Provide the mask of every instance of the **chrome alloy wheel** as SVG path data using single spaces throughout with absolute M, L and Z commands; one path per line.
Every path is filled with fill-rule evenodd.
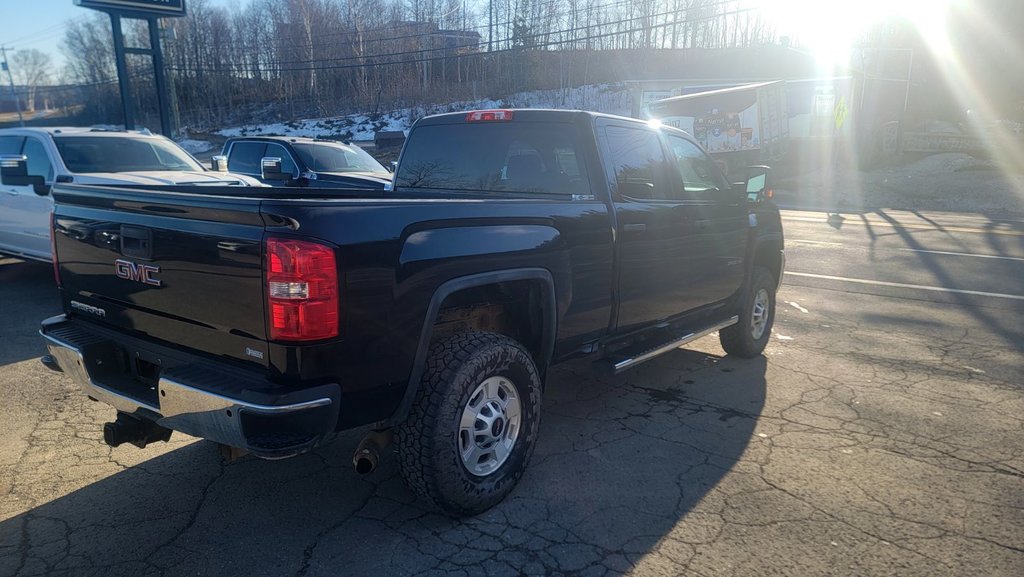
M 462 412 L 458 437 L 459 449 L 463 464 L 470 473 L 483 477 L 495 472 L 507 459 L 515 446 L 520 430 L 522 414 L 521 403 L 514 385 L 505 377 L 495 376 L 485 380 L 474 390 Z
M 755 341 L 760 339 L 765 331 L 769 317 L 770 311 L 770 301 L 768 291 L 763 288 L 756 293 L 752 307 L 751 324 L 751 335 Z

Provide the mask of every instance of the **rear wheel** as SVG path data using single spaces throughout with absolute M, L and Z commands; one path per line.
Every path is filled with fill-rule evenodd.
M 723 348 L 728 354 L 746 358 L 756 357 L 762 353 L 769 341 L 775 314 L 775 280 L 770 271 L 763 267 L 754 267 L 750 285 L 742 297 L 738 323 L 720 331 L 720 341 Z
M 438 510 L 453 516 L 473 515 L 489 509 L 510 493 L 522 475 L 533 451 L 539 426 L 541 395 L 540 378 L 531 356 L 520 344 L 508 337 L 494 333 L 470 332 L 451 336 L 433 345 L 428 356 L 426 369 L 409 416 L 395 431 L 402 476 L 411 490 Z

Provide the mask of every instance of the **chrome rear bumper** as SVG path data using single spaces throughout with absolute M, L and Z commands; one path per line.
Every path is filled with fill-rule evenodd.
M 40 331 L 50 354 L 63 372 L 72 378 L 90 398 L 104 403 L 121 412 L 153 421 L 164 427 L 234 447 L 243 448 L 261 457 L 276 458 L 291 456 L 309 450 L 333 431 L 337 421 L 338 405 L 337 385 L 328 385 L 286 394 L 266 394 L 267 403 L 240 399 L 235 395 L 220 394 L 211 388 L 217 385 L 234 391 L 243 390 L 244 380 L 230 378 L 228 371 L 203 379 L 217 371 L 186 365 L 161 372 L 149 402 L 123 390 L 130 375 L 117 374 L 113 367 L 106 367 L 111 349 L 127 350 L 132 347 L 69 325 L 65 315 L 44 320 Z M 247 396 L 259 396 L 259 392 L 246 391 Z M 115 380 L 123 383 L 119 388 L 111 383 Z

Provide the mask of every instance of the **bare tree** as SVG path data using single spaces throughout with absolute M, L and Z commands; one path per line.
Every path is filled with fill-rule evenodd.
M 11 59 L 11 71 L 16 83 L 25 86 L 27 91 L 27 100 L 26 105 L 29 112 L 35 111 L 37 90 L 40 86 L 49 84 L 51 81 L 52 61 L 49 55 L 37 49 L 24 49 L 14 53 Z M 48 104 L 44 102 L 44 108 L 48 108 Z
M 189 15 L 165 23 L 172 31 L 164 40 L 165 59 L 176 112 L 184 125 L 201 128 L 266 119 L 282 120 L 409 107 L 481 97 L 503 98 L 513 92 L 611 81 L 654 60 L 674 59 L 674 53 L 661 58 L 655 52 L 754 46 L 772 41 L 772 33 L 760 16 L 750 14 L 745 0 L 251 0 L 231 9 L 211 0 L 189 0 Z M 63 45 L 69 78 L 80 85 L 90 120 L 104 123 L 119 116 L 108 18 L 99 14 L 69 26 Z M 140 122 L 151 122 L 156 109 L 148 59 L 131 56 L 127 63 Z M 129 45 L 148 46 L 144 27 L 125 27 Z

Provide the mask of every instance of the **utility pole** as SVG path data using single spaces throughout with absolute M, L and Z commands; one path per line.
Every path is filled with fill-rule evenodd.
M 21 110 L 20 101 L 17 95 L 14 84 L 13 79 L 8 62 L 6 54 L 6 48 L 0 45 L 0 55 L 3 59 L 2 66 L 3 70 L 7 72 L 7 74 L 10 86 L 12 98 L 14 99 L 16 109 L 18 114 L 19 125 L 24 128 L 24 121 Z

